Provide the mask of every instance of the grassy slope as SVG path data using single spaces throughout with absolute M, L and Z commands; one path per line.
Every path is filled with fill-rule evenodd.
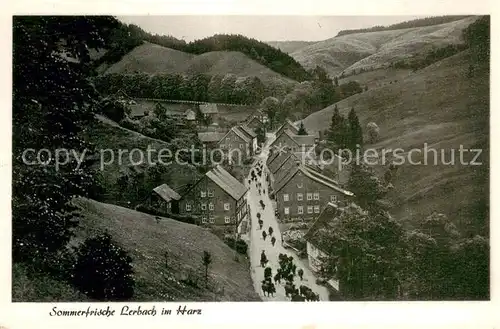
M 392 83 L 396 80 L 400 80 L 405 78 L 412 74 L 411 70 L 407 69 L 393 69 L 390 68 L 386 69 L 381 69 L 365 72 L 347 77 L 339 80 L 339 84 L 343 84 L 347 83 L 351 81 L 357 81 L 363 88 L 366 86 L 370 89 L 379 87 Z
M 83 216 L 77 236 L 73 242 L 77 244 L 87 237 L 106 230 L 124 247 L 132 254 L 136 283 L 135 300 L 146 301 L 211 301 L 215 300 L 230 301 L 256 301 L 260 299 L 254 290 L 250 275 L 248 261 L 241 255 L 238 262 L 234 260 L 234 252 L 218 238 L 207 230 L 200 227 L 164 218 L 158 223 L 153 216 L 129 209 L 85 199 L 80 199 L 75 201 L 82 211 Z M 202 254 L 205 249 L 212 254 L 212 263 L 209 268 L 209 289 L 186 286 L 180 280 L 191 270 L 195 273 L 203 273 Z M 169 268 L 165 269 L 164 254 L 167 250 L 169 255 Z
M 69 284 L 54 279 L 47 275 L 41 274 L 33 274 L 25 265 L 14 263 L 12 270 L 12 302 L 87 302 L 91 300 L 88 297 L 78 291 Z
M 435 149 L 459 149 L 461 143 L 466 148 L 487 147 L 488 139 L 489 97 L 489 79 L 487 74 L 477 74 L 470 78 L 465 77 L 468 67 L 468 52 L 463 52 L 432 65 L 396 83 L 372 89 L 343 100 L 337 104 L 341 113 L 345 115 L 351 107 L 355 107 L 363 127 L 370 121 L 376 122 L 381 130 L 381 141 L 375 145 L 368 146 L 375 148 L 402 148 L 407 151 L 413 148 L 423 148 L 424 143 Z M 484 204 L 488 198 L 487 166 L 462 166 L 458 163 L 459 155 L 457 150 L 457 165 L 432 165 L 434 161 L 432 154 L 428 158 L 428 166 L 405 165 L 401 167 L 395 179 L 395 190 L 390 195 L 396 206 L 392 213 L 403 219 L 411 220 L 411 218 L 426 215 L 435 210 L 445 213 L 456 220 L 465 229 L 482 226 L 481 220 Z M 307 130 L 315 131 L 327 129 L 333 112 L 333 105 L 307 117 L 304 121 Z M 424 160 L 416 153 L 413 161 Z M 488 162 L 484 152 L 482 158 L 483 163 Z M 383 173 L 383 168 L 379 168 L 379 172 Z
M 150 74 L 169 73 L 196 74 L 198 73 L 211 75 L 232 73 L 238 76 L 258 76 L 264 83 L 276 81 L 291 82 L 294 81 L 281 75 L 258 63 L 242 53 L 231 51 L 218 51 L 210 52 L 199 55 L 190 54 L 149 43 L 137 47 L 122 58 L 119 62 L 114 64 L 105 71 L 105 73 L 132 73 L 141 72 Z
M 302 48 L 306 47 L 315 43 L 315 41 L 268 41 L 267 44 L 273 47 L 281 50 L 281 51 L 289 54 Z
M 144 43 L 144 44 L 135 48 L 129 53 L 124 56 L 120 61 L 110 66 L 106 71 L 106 73 L 134 73 L 138 72 L 153 73 L 178 73 L 179 66 L 192 59 L 194 55 L 176 50 L 149 43 Z
M 318 65 L 322 66 L 332 75 L 336 75 L 343 71 L 347 73 L 353 69 L 378 67 L 396 60 L 409 57 L 414 54 L 425 51 L 431 47 L 459 43 L 462 30 L 478 17 L 471 17 L 465 19 L 444 24 L 424 27 L 386 31 L 350 34 L 343 36 L 331 38 L 300 49 L 290 54 L 306 68 L 312 68 Z

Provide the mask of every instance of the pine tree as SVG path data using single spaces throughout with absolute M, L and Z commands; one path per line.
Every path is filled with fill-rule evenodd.
M 301 122 L 298 132 L 298 135 L 306 135 L 308 134 L 306 130 L 305 129 L 303 122 Z
M 205 283 L 207 287 L 208 285 L 208 268 L 209 266 L 212 262 L 212 257 L 210 253 L 210 252 L 206 251 L 203 251 L 202 261 L 205 268 Z
M 338 149 L 342 149 L 346 148 L 346 144 L 348 131 L 347 123 L 344 117 L 340 115 L 337 105 L 335 105 L 334 112 L 332 116 L 330 127 L 328 134 L 328 140 L 334 144 Z
M 361 126 L 358 118 L 356 113 L 355 112 L 354 108 L 352 108 L 349 113 L 348 115 L 349 131 L 348 143 L 347 144 L 348 148 L 353 152 L 359 147 L 363 146 L 363 135 Z

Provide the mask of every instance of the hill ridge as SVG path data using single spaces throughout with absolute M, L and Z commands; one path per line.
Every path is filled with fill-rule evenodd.
M 263 82 L 276 81 L 293 82 L 295 81 L 274 71 L 253 60 L 244 53 L 235 51 L 215 51 L 196 55 L 149 43 L 145 43 L 137 47 L 127 54 L 118 62 L 105 69 L 104 74 L 120 73 L 121 74 L 139 73 L 156 74 L 184 74 L 189 75 L 198 74 L 217 75 L 234 74 L 240 77 L 258 76 Z
M 433 48 L 450 44 L 461 43 L 462 30 L 479 18 L 476 16 L 472 16 L 463 19 L 436 25 L 384 31 L 354 33 L 331 38 L 294 51 L 291 55 L 306 68 L 312 68 L 318 65 L 324 67 L 330 75 L 338 75 L 342 72 L 349 74 L 352 70 L 366 69 L 387 66 L 393 61 L 413 56 L 417 53 L 424 52 Z

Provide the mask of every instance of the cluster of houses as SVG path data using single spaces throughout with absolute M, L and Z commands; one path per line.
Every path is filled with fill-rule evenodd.
M 241 231 L 241 222 L 247 218 L 248 210 L 246 199 L 247 188 L 221 166 L 217 165 L 206 173 L 186 190 L 181 196 L 166 184 L 156 187 L 150 199 L 151 206 L 158 207 L 169 213 L 182 215 L 193 218 L 196 225 L 209 226 L 225 226 L 234 231 Z
M 216 165 L 191 186 L 181 195 L 165 184 L 155 188 L 149 200 L 151 206 L 157 207 L 169 213 L 192 217 L 197 225 L 208 226 L 221 226 L 241 232 L 244 221 L 247 217 L 248 209 L 246 199 L 247 187 L 220 165 Z M 229 155 L 237 156 L 242 155 L 245 160 L 257 153 L 257 137 L 255 129 L 264 123 L 254 113 L 242 124 L 233 127 L 226 132 L 199 132 L 198 137 L 203 144 L 210 148 L 217 148 L 221 150 L 227 150 Z M 252 123 L 253 128 L 245 123 Z M 230 152 L 236 149 L 240 152 Z
M 270 147 L 270 155 L 267 160 L 266 164 L 269 171 L 268 182 L 271 196 L 275 203 L 275 212 L 278 219 L 283 222 L 307 222 L 312 224 L 304 236 L 307 246 L 308 263 L 313 271 L 320 271 L 321 265 L 321 258 L 325 255 L 324 251 L 328 242 L 320 232 L 333 222 L 342 211 L 351 207 L 354 194 L 345 188 L 348 175 L 348 167 L 337 165 L 341 159 L 334 158 L 331 165 L 325 165 L 317 156 L 315 150 L 319 140 L 318 135 L 298 135 L 299 128 L 288 119 L 276 132 L 276 138 Z M 329 282 L 334 288 L 339 289 L 337 282 L 330 280 Z M 325 170 L 329 175 L 324 174 Z
M 267 161 L 267 166 L 270 172 L 268 176 L 271 194 L 276 203 L 276 214 L 281 221 L 310 221 L 318 216 L 329 202 L 344 204 L 353 197 L 353 193 L 344 188 L 344 182 L 340 182 L 322 173 L 322 163 L 316 160 L 314 149 L 318 139 L 316 135 L 298 135 L 298 128 L 288 119 L 277 131 L 276 138 L 270 147 L 272 152 Z
M 275 212 L 278 219 L 283 222 L 303 221 L 312 223 L 305 236 L 309 264 L 312 270 L 319 271 L 321 267 L 321 259 L 328 243 L 324 232 L 344 210 L 352 208 L 351 198 L 355 195 L 345 188 L 348 170 L 338 165 L 342 158 L 337 158 L 330 167 L 317 160 L 316 149 L 320 139 L 318 134 L 310 135 L 301 135 L 297 126 L 291 120 L 287 120 L 276 132 L 276 138 L 270 146 L 270 152 L 267 160 L 269 193 L 275 204 Z M 192 217 L 196 225 L 225 227 L 241 234 L 243 224 L 249 215 L 246 197 L 249 189 L 220 165 L 216 165 L 181 194 L 164 184 L 154 188 L 150 200 L 150 205 L 169 213 Z M 244 121 L 226 130 L 204 131 L 198 133 L 198 138 L 207 148 L 228 151 L 227 158 L 236 161 L 231 154 L 249 159 L 258 152 L 257 129 L 265 126 L 267 119 L 261 110 L 257 110 Z M 178 122 L 196 124 L 202 119 L 216 120 L 219 115 L 217 104 L 186 102 L 185 110 L 169 114 L 179 118 Z M 144 111 L 144 106 L 129 98 L 124 94 L 119 98 L 132 108 L 131 118 L 137 119 L 148 115 L 148 111 Z M 158 107 L 168 111 L 162 102 L 149 102 L 151 112 Z M 338 289 L 338 283 L 331 281 L 331 285 Z

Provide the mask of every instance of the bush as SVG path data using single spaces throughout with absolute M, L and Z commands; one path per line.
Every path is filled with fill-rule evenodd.
M 110 119 L 116 122 L 119 122 L 125 118 L 127 110 L 126 109 L 125 105 L 117 101 L 106 101 L 102 104 L 101 109 L 101 113 Z
M 225 244 L 229 246 L 231 249 L 236 250 L 239 254 L 243 254 L 245 255 L 247 254 L 248 246 L 246 242 L 244 240 L 240 239 L 236 240 L 236 244 L 235 242 L 235 238 L 227 236 L 224 239 Z
M 131 264 L 132 260 L 126 251 L 112 241 L 111 236 L 107 233 L 95 237 L 86 239 L 82 246 L 78 248 L 73 280 L 76 287 L 82 292 L 91 298 L 103 301 L 110 300 L 118 301 L 121 300 L 127 300 L 133 297 L 134 291 L 133 269 Z

